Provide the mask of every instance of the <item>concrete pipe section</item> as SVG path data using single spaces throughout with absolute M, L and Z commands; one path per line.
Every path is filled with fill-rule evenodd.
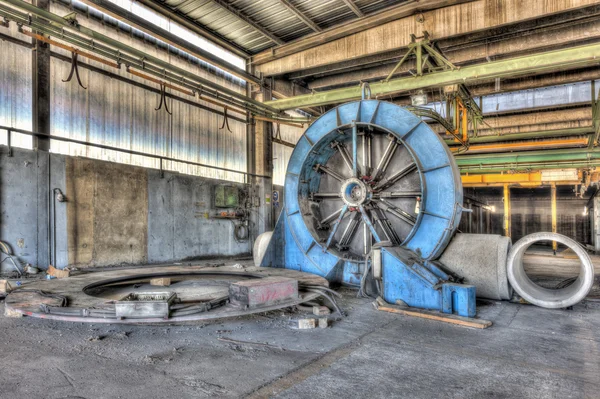
M 477 297 L 498 300 L 507 300 L 511 298 L 512 290 L 507 279 L 506 264 L 511 245 L 510 238 L 497 235 L 471 234 L 456 234 L 444 252 L 439 260 L 447 270 L 464 278 L 464 283 L 476 286 Z
M 507 270 L 509 281 L 516 292 L 529 303 L 546 308 L 563 308 L 577 304 L 587 296 L 591 289 L 594 281 L 594 267 L 588 254 L 577 242 L 563 235 L 549 232 L 541 232 L 528 235 L 519 240 L 513 247 L 509 254 L 507 266 Z M 572 249 L 578 257 L 581 263 L 579 277 L 570 285 L 561 289 L 548 289 L 535 284 L 527 275 L 524 269 L 523 258 L 526 251 L 531 245 L 540 241 L 556 241 Z
M 264 257 L 274 231 L 268 231 L 261 234 L 256 238 L 253 248 L 253 258 L 255 266 L 259 267 Z

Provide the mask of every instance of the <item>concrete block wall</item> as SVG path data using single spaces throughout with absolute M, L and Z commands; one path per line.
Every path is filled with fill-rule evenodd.
M 13 157 L 0 154 L 0 240 L 7 242 L 20 260 L 45 269 L 51 261 L 48 249 L 56 246 L 56 267 L 75 265 L 79 268 L 128 264 L 134 265 L 173 262 L 216 256 L 238 256 L 251 254 L 251 242 L 237 242 L 233 234 L 234 224 L 229 220 L 208 219 L 202 216 L 207 213 L 212 215 L 219 211 L 213 205 L 214 187 L 222 181 L 165 172 L 164 177 L 156 170 L 89 159 L 71 157 L 37 151 L 13 149 Z M 52 218 L 52 204 L 50 191 L 57 187 L 67 196 L 67 203 L 55 202 L 56 215 Z M 56 220 L 56 242 L 52 245 L 53 229 L 49 228 L 49 220 Z M 3 262 L 2 270 L 10 269 L 9 262 Z

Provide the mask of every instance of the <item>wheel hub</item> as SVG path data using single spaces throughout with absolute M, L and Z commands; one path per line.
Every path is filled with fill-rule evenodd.
M 349 178 L 341 185 L 340 195 L 342 199 L 348 206 L 353 207 L 357 207 L 369 203 L 372 197 L 372 191 L 371 187 L 367 185 L 361 180 L 357 178 Z

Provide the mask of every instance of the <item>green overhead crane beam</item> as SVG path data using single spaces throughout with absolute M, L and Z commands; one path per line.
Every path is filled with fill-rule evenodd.
M 591 126 L 587 127 L 571 128 L 552 130 L 536 131 L 530 132 L 509 134 L 497 135 L 490 135 L 474 137 L 469 137 L 469 144 L 477 144 L 502 142 L 548 138 L 559 137 L 583 136 L 594 133 L 594 127 Z M 445 139 L 446 144 L 450 146 L 457 146 L 461 144 L 451 139 Z
M 431 87 L 439 87 L 459 83 L 470 83 L 497 78 L 531 75 L 600 65 L 600 43 L 564 49 L 470 66 L 464 66 L 459 69 L 432 73 L 421 76 L 408 77 L 393 79 L 387 82 L 370 83 L 372 97 L 380 98 L 386 95 Z M 341 103 L 362 98 L 360 85 L 351 87 L 331 90 L 265 102 L 266 105 L 279 110 L 286 110 Z
M 466 166 L 478 166 L 494 164 L 512 164 L 517 165 L 521 163 L 550 162 L 573 161 L 583 161 L 600 160 L 600 149 L 591 150 L 586 148 L 580 149 L 572 149 L 532 151 L 513 153 L 494 153 L 488 154 L 466 155 L 454 156 L 459 167 Z

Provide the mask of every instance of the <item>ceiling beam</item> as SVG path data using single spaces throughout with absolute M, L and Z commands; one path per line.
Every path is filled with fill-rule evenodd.
M 475 1 L 475 0 L 409 0 L 399 5 L 393 6 L 369 15 L 361 19 L 354 20 L 325 30 L 321 32 L 308 35 L 284 45 L 269 49 L 252 56 L 252 63 L 257 65 L 274 60 L 330 42 L 395 20 L 413 15 L 417 12 L 441 8 L 456 4 Z
M 561 14 L 565 19 L 561 22 L 552 17 L 543 20 L 551 26 L 533 27 L 530 20 L 528 29 L 526 23 L 513 25 L 509 36 L 501 29 L 486 30 L 486 40 L 474 40 L 473 35 L 461 36 L 436 42 L 443 53 L 452 63 L 458 66 L 502 58 L 530 54 L 534 52 L 547 51 L 566 47 L 591 43 L 595 40 L 600 40 L 600 6 L 589 8 L 590 13 L 583 16 L 581 10 L 577 12 Z M 290 79 L 306 79 L 310 89 L 317 90 L 347 86 L 361 82 L 381 80 L 387 76 L 397 62 L 404 54 L 405 50 L 397 50 L 375 55 L 347 60 L 334 64 L 307 69 L 285 75 Z M 408 69 L 415 68 L 414 61 L 410 59 L 396 72 L 399 74 L 408 73 Z
M 258 31 L 263 35 L 268 38 L 276 44 L 280 45 L 286 43 L 281 39 L 279 38 L 259 24 L 248 17 L 239 10 L 223 0 L 210 0 L 213 2 L 234 15 L 248 24 Z
M 184 14 L 172 9 L 167 6 L 152 0 L 136 0 L 136 1 L 161 15 L 165 16 L 177 23 L 205 38 L 241 57 L 246 59 L 250 57 L 249 53 L 236 44 L 220 35 L 206 29 Z
M 321 44 L 307 50 L 293 53 L 279 59 L 261 63 L 257 69 L 266 76 L 279 75 L 300 70 L 322 66 L 329 66 L 352 59 L 376 55 L 381 53 L 405 50 L 411 43 L 411 33 L 419 35 L 426 30 L 432 40 L 439 41 L 458 36 L 478 35 L 478 32 L 495 29 L 504 30 L 503 35 L 513 35 L 510 26 L 528 21 L 535 27 L 538 21 L 547 17 L 581 9 L 584 16 L 588 10 L 597 8 L 598 1 L 588 0 L 558 0 L 550 5 L 546 2 L 530 2 L 527 7 L 522 7 L 522 0 L 509 0 L 495 1 L 479 0 L 470 3 L 456 5 L 423 13 L 423 23 L 419 23 L 413 15 L 384 24 L 379 24 L 367 30 L 344 37 L 329 43 Z M 256 65 L 257 56 L 253 56 L 251 62 Z M 463 22 L 468 14 L 468 23 Z M 276 47 L 275 54 L 279 54 Z
M 323 30 L 317 25 L 303 13 L 287 0 L 279 0 L 282 5 L 283 5 L 290 11 L 306 24 L 308 26 L 316 32 L 320 32 Z
M 183 39 L 160 27 L 151 23 L 139 16 L 107 0 L 80 0 L 85 4 L 150 35 L 196 57 L 233 75 L 250 83 L 260 84 L 260 79 L 240 68 L 235 66 L 207 51 Z
M 523 57 L 508 59 L 463 67 L 455 70 L 427 74 L 422 76 L 399 78 L 384 82 L 370 84 L 373 97 L 377 97 L 431 87 L 438 87 L 458 83 L 475 83 L 497 78 L 533 75 L 571 69 L 583 68 L 600 64 L 600 44 L 596 43 L 591 45 L 575 47 L 562 50 L 541 53 Z M 266 102 L 269 106 L 283 110 L 341 103 L 361 98 L 361 88 L 356 86 L 273 101 Z
M 353 11 L 356 16 L 360 18 L 364 17 L 364 13 L 354 4 L 353 0 L 343 0 L 346 5 Z

